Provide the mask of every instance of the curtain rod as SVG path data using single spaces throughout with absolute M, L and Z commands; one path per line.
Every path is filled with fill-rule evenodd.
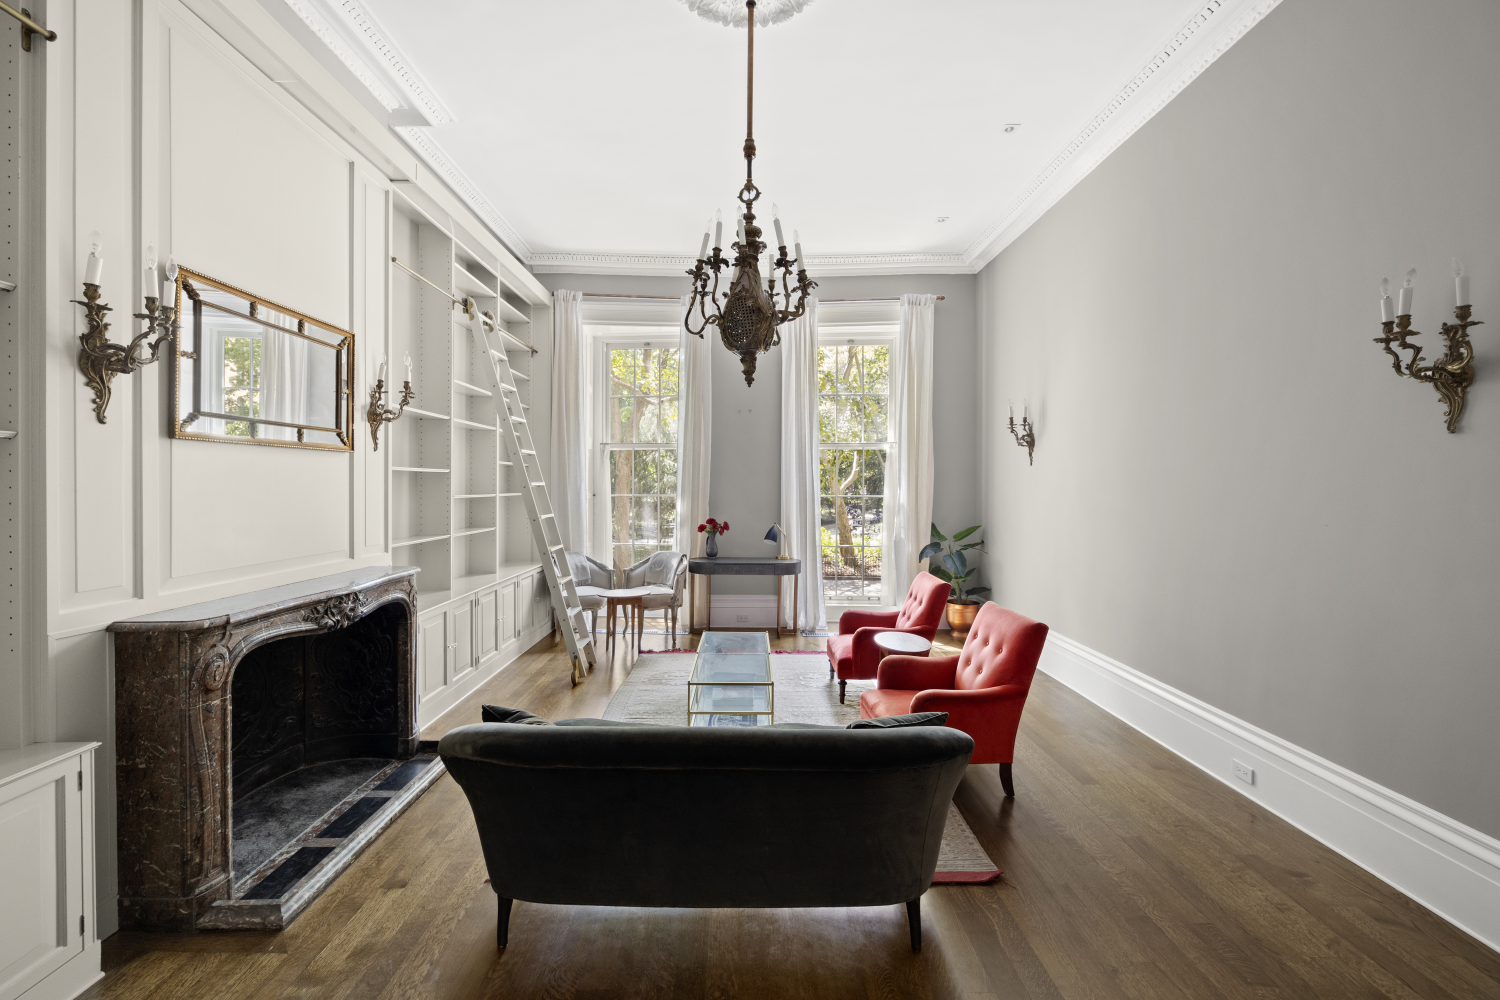
M 681 297 L 671 296 L 660 296 L 596 293 L 582 293 L 583 298 L 630 299 L 679 302 Z M 892 298 L 844 299 L 819 299 L 819 303 L 851 303 L 900 302 L 899 296 Z M 944 300 L 945 296 L 939 294 L 936 298 L 939 302 Z
M 393 256 L 390 261 L 416 278 L 432 287 L 451 301 L 454 306 L 463 306 L 465 301 L 456 298 L 442 288 Z M 491 320 L 491 326 L 495 331 L 529 351 L 533 355 L 537 354 L 538 349 L 522 341 L 509 332 L 500 327 L 498 321 Z

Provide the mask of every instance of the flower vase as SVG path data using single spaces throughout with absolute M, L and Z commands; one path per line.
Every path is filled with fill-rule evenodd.
M 705 545 L 705 554 L 707 558 L 716 558 L 718 554 L 717 537 L 717 533 L 708 533 Z

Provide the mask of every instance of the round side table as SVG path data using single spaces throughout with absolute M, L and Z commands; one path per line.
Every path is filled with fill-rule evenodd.
M 882 657 L 893 654 L 912 655 L 926 655 L 932 647 L 932 641 L 910 633 L 900 632 L 882 632 L 875 635 L 874 642 L 882 651 Z

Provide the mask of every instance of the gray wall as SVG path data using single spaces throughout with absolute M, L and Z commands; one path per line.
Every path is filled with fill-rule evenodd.
M 977 408 L 975 276 L 956 275 L 899 275 L 819 279 L 818 295 L 823 299 L 892 297 L 909 292 L 945 295 L 937 307 L 934 350 L 938 381 L 934 390 L 934 420 L 936 433 L 934 517 L 944 530 L 976 523 L 979 508 L 977 463 L 972 435 Z M 721 539 L 720 552 L 726 555 L 765 555 L 773 550 L 761 540 L 771 522 L 780 519 L 780 447 L 781 351 L 776 348 L 759 359 L 754 387 L 745 386 L 739 360 L 715 340 L 713 403 L 713 460 L 710 485 L 712 516 L 730 522 L 731 530 Z M 537 277 L 548 287 L 617 294 L 680 295 L 688 291 L 688 278 L 610 276 L 542 273 Z M 715 581 L 715 593 L 775 593 L 775 584 L 765 579 L 728 577 Z
M 985 441 L 984 519 L 992 524 L 990 576 L 999 600 L 1106 654 L 1487 833 L 1500 836 L 1500 614 L 1500 189 L 1492 179 L 1500 142 L 1500 6 L 1481 0 L 1292 0 L 1280 6 L 979 275 Z M 1448 260 L 1456 254 L 1471 268 L 1476 316 L 1477 378 L 1459 434 L 1447 434 L 1435 390 L 1396 376 L 1378 346 L 1377 281 L 1419 268 L 1414 315 L 1429 357 L 1454 303 Z M 1038 419 L 1035 468 L 1003 429 L 1005 399 L 1029 396 Z

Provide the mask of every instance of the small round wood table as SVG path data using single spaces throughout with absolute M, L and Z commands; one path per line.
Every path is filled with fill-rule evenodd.
M 909 633 L 892 631 L 877 633 L 874 638 L 874 642 L 882 651 L 882 657 L 894 654 L 926 656 L 932 646 L 932 642 L 920 636 Z
M 606 644 L 607 648 L 612 648 L 615 636 L 616 608 L 624 611 L 626 636 L 630 636 L 633 631 L 637 654 L 641 652 L 644 618 L 642 599 L 656 591 L 650 587 L 637 587 L 615 590 L 600 590 L 597 596 L 606 598 L 608 630 Z

